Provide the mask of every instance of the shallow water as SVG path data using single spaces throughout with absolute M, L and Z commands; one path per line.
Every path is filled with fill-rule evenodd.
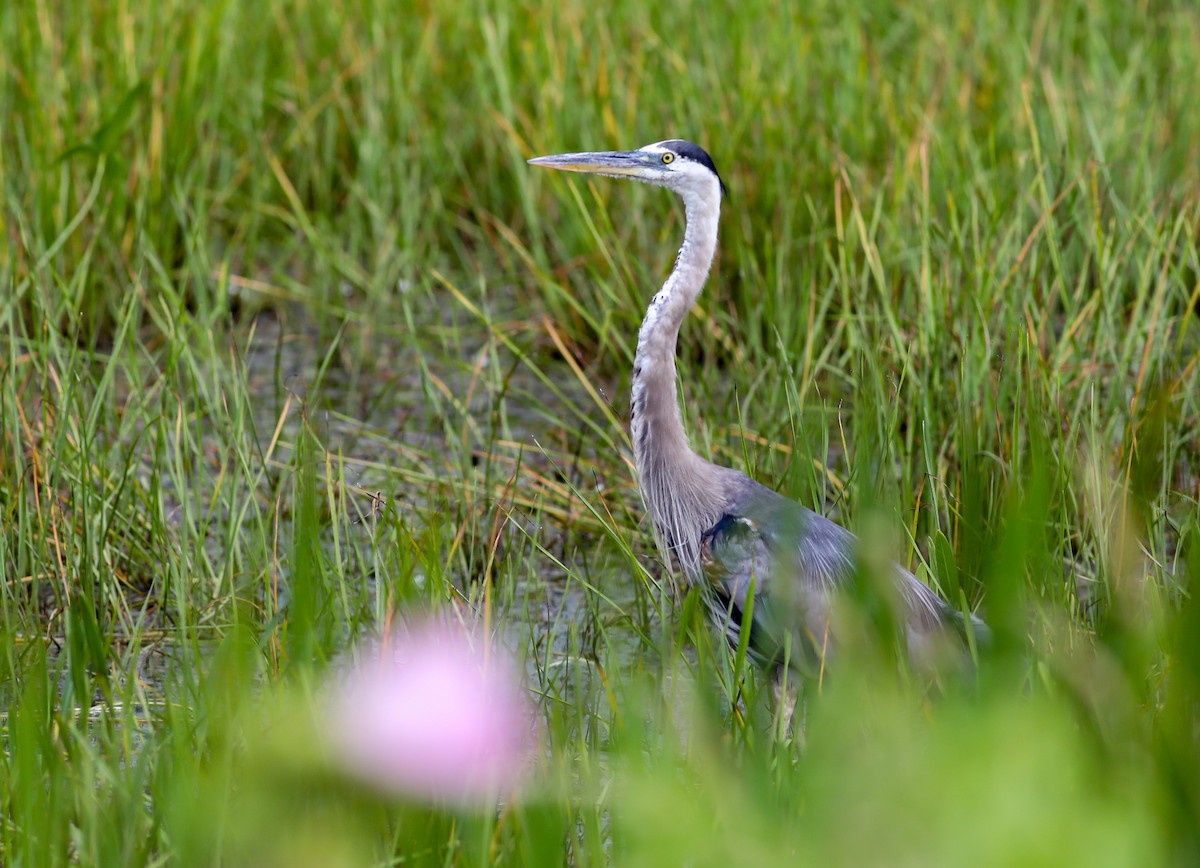
M 320 442 L 318 484 L 323 506 L 328 496 L 325 457 L 334 460 L 336 513 L 322 520 L 321 550 L 348 578 L 361 575 L 371 601 L 366 611 L 377 611 L 375 565 L 394 556 L 395 536 L 381 530 L 380 522 L 398 522 L 417 539 L 432 521 L 477 523 L 495 514 L 485 489 L 474 514 L 447 500 L 473 479 L 476 488 L 517 471 L 507 487 L 519 493 L 534 486 L 531 475 L 593 491 L 598 486 L 632 486 L 632 479 L 605 480 L 602 469 L 623 474 L 626 464 L 598 455 L 590 431 L 568 430 L 553 417 L 555 398 L 528 369 L 487 344 L 485 333 L 465 334 L 457 354 L 397 344 L 378 348 L 367 365 L 344 364 L 337 354 L 322 370 L 326 349 L 319 327 L 300 313 L 284 317 L 265 312 L 230 338 L 245 374 L 259 456 L 277 439 L 255 495 L 263 512 L 278 520 L 281 552 L 289 552 L 295 448 L 306 420 Z M 626 560 L 606 538 L 527 505 L 511 503 L 492 543 L 492 622 L 500 639 L 525 659 L 533 690 L 553 698 L 591 690 L 594 664 L 627 665 L 646 651 L 645 641 L 621 613 L 634 611 L 639 588 Z M 158 473 L 168 517 L 185 537 L 184 510 L 204 516 L 204 557 L 216 566 L 227 559 L 229 511 L 213 493 L 222 480 L 215 456 L 211 464 L 188 476 L 186 493 L 178 491 L 166 474 Z M 143 650 L 137 672 L 151 697 L 161 696 L 172 668 L 172 641 L 168 638 Z M 481 575 L 459 557 L 450 566 L 449 579 L 460 598 L 479 601 Z M 537 359 L 579 408 L 590 400 L 565 363 Z M 193 426 L 198 440 L 220 443 L 221 418 L 199 418 Z M 286 554 L 277 559 L 280 607 L 288 604 L 288 560 Z M 505 372 L 504 394 L 478 368 L 495 363 Z M 557 453 L 566 443 L 572 447 L 570 464 L 547 457 L 542 445 Z M 171 632 L 170 619 L 153 614 L 147 627 Z M 139 474 L 146 486 L 153 469 L 144 461 Z M 580 581 L 580 576 L 602 590 L 602 601 Z M 348 648 L 364 637 L 345 635 L 341 639 Z M 418 564 L 413 578 L 419 586 L 425 573 Z M 436 388 L 442 409 L 426 396 Z M 359 337 L 348 333 L 342 340 L 349 346 Z

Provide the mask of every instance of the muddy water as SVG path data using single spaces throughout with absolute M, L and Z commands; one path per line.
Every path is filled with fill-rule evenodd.
M 337 354 L 321 372 L 327 345 L 315 325 L 296 316 L 286 321 L 266 314 L 255 322 L 252 343 L 242 345 L 241 353 L 254 403 L 256 432 L 264 447 L 278 427 L 279 443 L 271 460 L 281 473 L 292 473 L 293 450 L 305 417 L 326 452 L 343 461 L 347 519 L 340 528 L 344 541 L 352 535 L 354 544 L 341 546 L 341 556 L 360 559 L 346 568 L 347 575 L 361 574 L 374 591 L 369 562 L 377 545 L 392 545 L 390 535 L 372 533 L 370 513 L 384 502 L 403 512 L 403 520 L 418 537 L 423 522 L 455 518 L 455 504 L 448 504 L 441 485 L 452 492 L 463 482 L 444 478 L 428 485 L 413 479 L 431 468 L 438 473 L 484 474 L 489 423 L 504 418 L 500 439 L 524 446 L 513 489 L 529 486 L 529 474 L 568 482 L 586 492 L 597 486 L 599 466 L 624 475 L 625 464 L 597 454 L 594 436 L 587 429 L 566 431 L 537 407 L 568 417 L 539 380 L 503 348 L 488 347 L 485 334 L 467 335 L 448 353 L 402 346 L 373 348 L 369 364 L 342 364 Z M 530 676 L 553 695 L 570 688 L 571 673 L 589 673 L 593 665 L 578 658 L 611 653 L 628 662 L 646 646 L 621 613 L 635 609 L 638 581 L 607 539 L 516 505 L 508 509 L 494 561 L 496 624 L 506 643 L 528 657 Z M 590 400 L 566 365 L 541 359 L 541 363 L 577 407 L 591 407 Z M 563 465 L 545 457 L 539 446 L 569 445 L 576 459 Z M 478 597 L 478 575 L 454 575 L 451 580 L 465 597 Z M 328 527 L 323 540 L 326 557 L 337 557 Z M 590 593 L 579 580 L 581 575 L 603 591 L 603 600 Z M 503 373 L 503 388 L 487 373 L 490 364 Z M 633 497 L 631 478 L 611 480 Z M 507 479 L 511 467 L 498 464 L 494 475 Z M 341 339 L 352 348 L 360 336 L 348 333 Z M 438 396 L 441 411 L 426 397 L 429 391 Z M 597 649 L 597 632 L 604 633 L 604 649 Z M 282 577 L 281 599 L 286 599 L 286 576 Z M 516 455 L 516 446 L 504 446 L 507 455 Z M 474 434 L 468 418 L 479 424 Z

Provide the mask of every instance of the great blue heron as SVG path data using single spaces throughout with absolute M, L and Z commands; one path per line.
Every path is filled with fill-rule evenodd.
M 682 198 L 686 213 L 684 240 L 671 274 L 650 303 L 639 332 L 632 379 L 631 436 L 639 485 L 655 528 L 680 565 L 686 580 L 703 588 L 711 615 L 735 647 L 746 610 L 751 610 L 749 646 L 751 658 L 764 667 L 777 667 L 785 654 L 794 665 L 821 659 L 830 645 L 830 615 L 835 596 L 855 574 L 856 539 L 848 530 L 732 469 L 708 462 L 692 449 L 683 426 L 677 397 L 675 352 L 680 326 L 704 285 L 716 251 L 721 200 L 725 187 L 708 152 L 684 140 L 665 140 L 630 151 L 574 153 L 533 158 L 529 163 L 556 169 L 633 179 L 672 190 Z M 912 654 L 923 654 L 933 639 L 965 627 L 961 614 L 905 568 L 893 564 L 895 598 Z M 973 628 L 987 629 L 972 618 Z

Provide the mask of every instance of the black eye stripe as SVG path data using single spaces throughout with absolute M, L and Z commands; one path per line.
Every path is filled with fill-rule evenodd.
M 706 167 L 715 174 L 719 175 L 711 157 L 704 149 L 692 142 L 680 139 L 670 139 L 656 144 L 665 151 L 669 150 L 676 158 L 685 159 Z

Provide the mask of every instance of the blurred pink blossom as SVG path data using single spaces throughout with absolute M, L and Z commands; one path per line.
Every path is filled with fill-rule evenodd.
M 513 661 L 501 649 L 461 626 L 446 620 L 429 620 L 411 624 L 364 651 L 362 658 L 338 685 L 333 706 L 333 742 L 337 757 L 345 762 L 350 772 L 385 791 L 433 801 L 478 802 L 514 791 L 531 765 L 535 743 L 532 705 Z

